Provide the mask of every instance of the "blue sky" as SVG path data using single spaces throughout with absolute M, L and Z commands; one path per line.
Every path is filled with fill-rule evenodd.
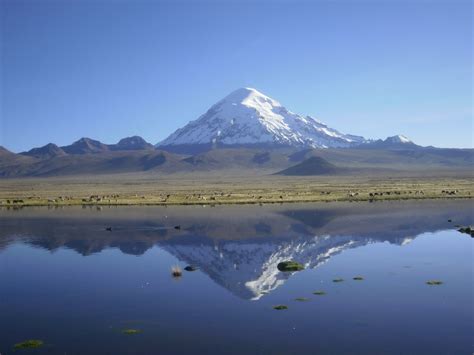
M 66 145 L 84 136 L 111 143 L 129 135 L 140 135 L 154 144 L 204 112 L 215 102 L 237 88 L 251 86 L 278 100 L 293 112 L 314 115 L 330 126 L 343 132 L 378 138 L 401 133 L 420 144 L 444 147 L 472 147 L 472 6 L 470 1 L 455 0 L 305 1 L 286 0 L 264 1 L 156 1 L 82 0 L 45 1 L 1 0 L 1 95 L 0 144 L 16 152 L 51 142 Z

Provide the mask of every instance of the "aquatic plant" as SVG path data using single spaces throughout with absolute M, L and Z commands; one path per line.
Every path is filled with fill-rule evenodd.
M 341 278 L 338 278 L 331 280 L 336 283 L 342 282 L 345 280 Z
M 299 271 L 304 270 L 304 266 L 301 264 L 297 262 L 293 261 L 283 261 L 285 262 L 280 262 L 277 266 L 278 270 L 284 272 L 288 272 Z
M 474 237 L 474 228 L 470 226 L 466 226 L 468 227 L 462 227 L 457 230 L 461 233 L 468 234 L 472 237 Z
M 137 329 L 133 329 L 129 328 L 131 329 L 126 329 L 122 330 L 122 333 L 127 335 L 131 335 L 141 333 L 141 330 Z
M 182 276 L 182 271 L 180 267 L 176 265 L 177 266 L 173 266 L 171 269 L 172 276 L 176 278 Z
M 34 339 L 30 339 L 16 344 L 14 345 L 14 349 L 20 349 L 37 348 L 43 345 L 43 341 L 42 340 Z
M 277 305 L 272 307 L 274 308 L 272 309 L 279 310 L 286 310 L 289 308 L 285 305 Z
M 354 279 L 352 280 L 360 281 L 365 279 L 361 276 L 356 276 L 352 278 Z
M 430 280 L 426 282 L 426 284 L 431 285 L 442 285 L 443 283 L 443 281 L 437 280 Z
M 318 290 L 320 291 L 314 291 L 313 294 L 316 295 L 326 295 L 326 292 L 324 291 Z

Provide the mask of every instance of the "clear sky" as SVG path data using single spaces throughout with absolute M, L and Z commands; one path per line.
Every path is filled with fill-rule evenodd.
M 473 147 L 472 118 L 472 5 L 470 0 L 373 0 L 299 1 L 295 0 L 253 1 L 185 1 L 55 0 L 1 0 L 1 91 L 0 144 L 17 152 L 52 142 L 65 146 L 83 136 L 113 143 L 126 136 L 140 135 L 152 143 L 156 143 L 189 121 L 195 119 L 217 101 L 239 87 L 253 87 L 278 100 L 291 111 L 312 115 L 342 132 L 377 138 L 403 133 L 418 144 L 445 147 Z

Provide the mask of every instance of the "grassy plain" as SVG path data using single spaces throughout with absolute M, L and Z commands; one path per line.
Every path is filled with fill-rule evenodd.
M 406 176 L 389 175 L 365 176 L 340 176 L 296 177 L 268 175 L 259 176 L 179 175 L 159 176 L 128 174 L 123 175 L 46 178 L 0 179 L 0 205 L 5 206 L 74 205 L 181 205 L 204 204 L 232 204 L 337 201 L 398 200 L 411 199 L 462 198 L 470 198 L 474 196 L 474 183 L 471 174 L 460 175 L 446 174 L 433 177 L 414 174 Z

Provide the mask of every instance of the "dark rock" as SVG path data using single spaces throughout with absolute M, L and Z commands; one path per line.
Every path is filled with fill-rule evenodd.
M 442 285 L 443 283 L 442 281 L 438 280 L 430 280 L 426 282 L 426 284 L 431 286 L 436 285 Z

